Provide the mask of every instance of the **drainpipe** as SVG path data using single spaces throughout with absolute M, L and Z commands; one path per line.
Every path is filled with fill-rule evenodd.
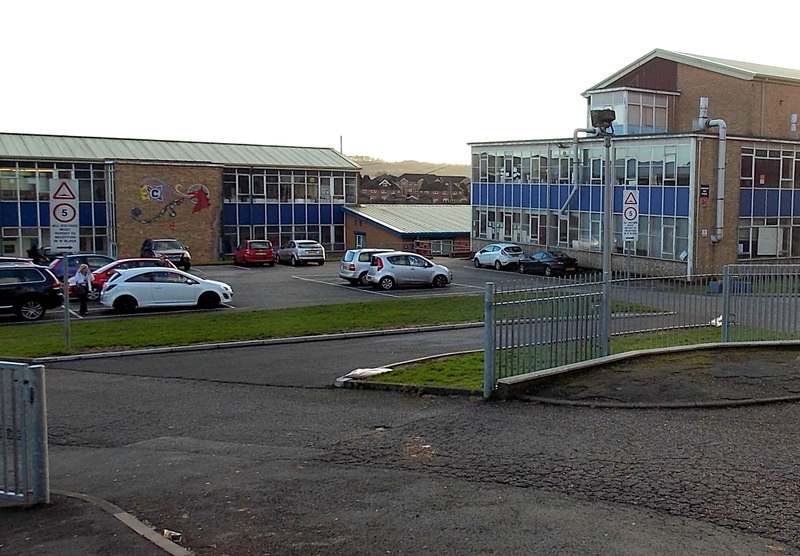
M 798 126 L 797 128 L 798 120 L 798 113 L 793 113 L 790 117 L 790 137 L 793 139 L 798 139 Z
M 584 133 L 597 135 L 597 128 L 579 128 L 574 130 L 572 146 L 573 170 L 573 186 L 565 202 L 559 211 L 559 216 L 565 216 L 568 210 L 569 204 L 579 188 L 579 179 L 578 179 L 580 167 L 579 154 L 578 133 Z
M 724 195 L 726 160 L 726 136 L 727 126 L 725 121 L 721 119 L 707 119 L 708 107 L 708 97 L 700 97 L 700 107 L 699 118 L 695 121 L 693 126 L 694 130 L 703 130 L 713 127 L 718 127 L 719 137 L 719 142 L 717 172 L 716 222 L 716 232 L 712 235 L 710 239 L 713 244 L 719 243 L 723 237 L 724 213 Z

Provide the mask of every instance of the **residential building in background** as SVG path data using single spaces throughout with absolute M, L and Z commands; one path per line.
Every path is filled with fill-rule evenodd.
M 374 178 L 367 176 L 362 176 L 358 199 L 363 203 L 383 203 L 438 204 L 442 203 L 457 204 L 469 204 L 470 179 L 465 176 L 438 176 L 434 174 L 412 174 L 406 173 L 397 177 L 387 174 L 383 174 Z
M 800 71 L 656 49 L 583 92 L 588 104 L 586 122 L 564 122 L 565 138 L 472 143 L 472 230 L 473 250 L 496 241 L 512 241 L 532 249 L 561 249 L 575 256 L 585 265 L 600 268 L 604 184 L 613 183 L 613 268 L 637 273 L 691 275 L 701 272 L 720 272 L 724 264 L 740 262 L 800 262 L 800 143 L 796 124 L 800 110 Z M 615 115 L 610 149 L 606 150 L 603 138 L 592 132 L 591 112 L 612 109 Z M 606 157 L 610 158 L 611 176 L 605 175 Z

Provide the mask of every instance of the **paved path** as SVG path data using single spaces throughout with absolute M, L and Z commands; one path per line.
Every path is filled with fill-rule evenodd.
M 522 402 L 488 402 L 460 397 L 410 396 L 398 393 L 335 389 L 330 386 L 343 370 L 389 363 L 433 351 L 463 349 L 481 335 L 479 330 L 387 337 L 339 343 L 314 343 L 47 364 L 52 488 L 103 497 L 156 528 L 182 531 L 185 545 L 197 554 L 751 554 L 800 554 L 800 502 L 798 458 L 800 403 L 707 410 L 643 410 L 564 407 Z M 19 533 L 19 514 L 0 510 L 0 520 L 13 526 L 0 528 L 0 543 L 17 554 L 88 553 L 70 549 L 70 540 L 103 525 L 102 517 L 59 531 L 58 521 L 50 521 L 50 540 Z M 25 518 L 30 525 L 40 518 L 33 513 Z

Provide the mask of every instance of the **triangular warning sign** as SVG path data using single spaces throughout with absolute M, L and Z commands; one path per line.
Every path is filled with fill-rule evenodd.
M 637 200 L 635 194 L 632 192 L 628 192 L 628 194 L 624 202 L 624 204 L 629 205 L 635 205 L 637 204 Z
M 77 198 L 75 193 L 70 186 L 68 182 L 62 181 L 58 187 L 53 197 L 54 199 L 69 200 L 74 200 Z

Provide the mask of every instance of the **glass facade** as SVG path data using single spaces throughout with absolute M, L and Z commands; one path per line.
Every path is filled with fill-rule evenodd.
M 621 89 L 591 93 L 590 98 L 590 110 L 609 108 L 615 110 L 616 118 L 613 125 L 614 135 L 632 135 L 662 133 L 668 132 L 671 95 L 654 91 L 630 89 Z
M 330 251 L 344 251 L 345 242 L 343 205 L 356 203 L 357 195 L 358 172 L 353 172 L 263 168 L 228 168 L 223 170 L 223 237 L 221 254 L 229 254 L 243 239 L 269 239 L 276 246 L 283 245 L 291 239 L 312 239 L 320 242 Z
M 79 189 L 80 251 L 106 253 L 108 249 L 108 207 L 106 202 L 108 195 L 106 169 L 104 164 L 43 161 L 5 161 L 0 161 L 0 240 L 2 247 L 1 256 L 24 256 L 33 243 L 43 247 L 50 244 L 50 211 L 49 180 L 53 178 L 78 180 Z
M 525 144 L 473 146 L 472 162 L 473 182 L 472 191 L 473 237 L 490 241 L 509 241 L 541 248 L 567 248 L 599 252 L 601 245 L 602 206 L 606 151 L 598 140 L 580 140 L 576 167 L 571 144 L 554 142 Z M 652 258 L 683 261 L 689 256 L 690 206 L 692 179 L 693 142 L 690 138 L 649 139 L 614 138 L 611 152 L 614 184 L 613 207 L 614 252 Z M 624 192 L 631 189 L 639 190 L 639 232 L 636 241 L 622 242 L 622 209 Z
M 740 178 L 740 209 L 738 247 L 738 259 L 775 259 L 800 257 L 800 148 L 796 145 L 762 144 L 742 147 Z

